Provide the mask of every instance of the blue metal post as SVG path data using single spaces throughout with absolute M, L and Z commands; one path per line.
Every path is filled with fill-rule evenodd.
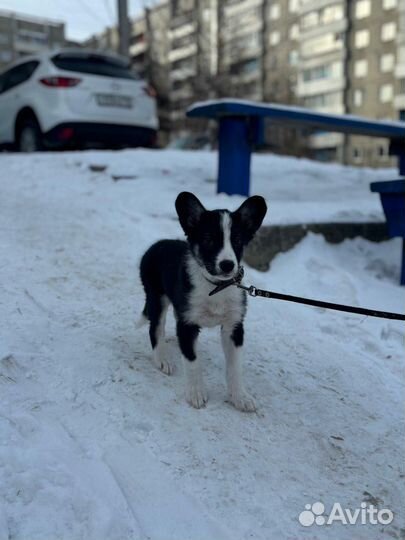
M 250 167 L 251 155 L 250 132 L 248 120 L 243 117 L 220 117 L 219 134 L 219 163 L 218 184 L 217 189 L 218 193 L 224 192 L 230 195 L 237 194 L 245 196 L 249 196 L 250 186 Z
M 399 174 L 402 176 L 405 176 L 405 154 L 400 154 L 398 157 Z

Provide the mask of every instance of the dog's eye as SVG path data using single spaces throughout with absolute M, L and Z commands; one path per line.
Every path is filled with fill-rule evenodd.
M 237 247 L 241 247 L 243 243 L 242 238 L 240 236 L 236 236 L 232 238 L 232 245 L 237 248 Z
M 214 243 L 214 239 L 211 237 L 205 237 L 204 236 L 203 241 L 204 246 L 208 248 L 213 247 Z

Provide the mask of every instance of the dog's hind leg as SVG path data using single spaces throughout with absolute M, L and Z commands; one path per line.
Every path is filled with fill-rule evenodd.
M 135 328 L 138 329 L 146 325 L 148 321 L 147 310 L 147 305 L 146 302 L 143 310 L 138 320 L 135 325 Z
M 146 302 L 147 314 L 150 324 L 149 332 L 151 344 L 153 350 L 152 357 L 154 365 L 165 374 L 170 375 L 173 371 L 172 367 L 164 357 L 165 341 L 165 326 L 167 311 L 169 304 L 168 298 L 164 295 L 148 294 Z

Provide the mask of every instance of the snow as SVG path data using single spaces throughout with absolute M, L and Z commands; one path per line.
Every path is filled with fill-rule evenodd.
M 278 103 L 262 103 L 255 101 L 243 99 L 225 98 L 194 102 L 187 110 L 187 114 L 191 116 L 201 116 L 195 113 L 202 107 L 222 107 L 221 113 L 227 111 L 227 106 L 231 107 L 238 105 L 251 108 L 241 112 L 248 113 L 253 116 L 256 111 L 276 111 L 302 114 L 304 123 L 306 123 L 308 115 L 313 119 L 328 120 L 333 126 L 333 130 L 341 131 L 345 132 L 344 125 L 350 122 L 361 124 L 361 129 L 367 124 L 372 128 L 369 130 L 365 129 L 364 135 L 373 136 L 380 136 L 375 134 L 375 125 L 378 124 L 385 133 L 381 136 L 390 137 L 391 135 L 400 136 L 404 134 L 405 124 L 403 121 L 388 120 L 378 120 L 350 114 L 345 114 L 343 118 L 341 114 L 324 113 L 312 110 L 304 107 L 280 104 Z M 338 128 L 343 124 L 343 129 Z M 208 116 L 204 111 L 204 116 Z M 353 131 L 348 131 L 348 133 L 353 133 Z M 337 123 L 333 124 L 334 119 Z
M 373 319 L 258 298 L 250 300 L 246 324 L 245 383 L 259 405 L 258 414 L 242 414 L 225 403 L 224 366 L 217 329 L 203 330 L 199 343 L 209 395 L 208 406 L 196 411 L 184 403 L 180 356 L 174 336 L 174 319 L 169 317 L 167 353 L 177 370 L 168 378 L 152 367 L 147 329 L 134 330 L 143 300 L 137 265 L 144 249 L 159 237 L 182 237 L 172 204 L 179 190 L 191 190 L 209 207 L 236 208 L 243 198 L 215 194 L 216 155 L 208 152 L 138 151 L 37 154 L 33 156 L 1 155 L 0 258 L 0 539 L 136 540 L 352 539 L 400 538 L 403 526 L 404 377 L 403 373 L 404 327 L 400 322 Z M 246 283 L 279 291 L 384 310 L 404 312 L 405 289 L 398 286 L 400 239 L 374 244 L 360 238 L 331 246 L 320 236 L 310 234 L 291 251 L 277 256 L 267 274 L 246 268 Z M 392 178 L 393 172 L 352 169 L 272 156 L 254 156 L 252 192 L 265 195 L 270 207 L 267 223 L 291 223 L 305 221 L 383 219 L 377 195 L 369 193 L 369 181 Z M 391 525 L 360 525 L 300 526 L 298 516 L 307 504 L 322 500 L 328 513 L 334 501 L 353 510 L 364 500 L 392 510 L 395 516 Z M 105 172 L 90 172 L 89 164 L 107 165 Z M 136 176 L 130 180 L 112 181 L 111 174 Z

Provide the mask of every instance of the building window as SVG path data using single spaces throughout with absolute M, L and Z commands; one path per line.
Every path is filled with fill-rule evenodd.
M 319 16 L 318 12 L 314 11 L 305 15 L 301 18 L 301 22 L 302 28 L 307 29 L 315 26 L 318 25 L 319 21 Z
M 269 16 L 271 20 L 275 20 L 280 18 L 280 12 L 281 12 L 280 8 L 280 4 L 276 3 L 275 3 L 270 6 L 269 15 Z
M 325 94 L 318 94 L 304 98 L 304 106 L 311 108 L 315 108 L 339 105 L 342 104 L 342 94 L 339 92 L 332 92 Z
M 354 69 L 354 73 L 356 77 L 364 77 L 367 75 L 368 71 L 368 61 L 364 59 L 355 62 Z
M 299 60 L 299 52 L 296 50 L 291 50 L 289 53 L 289 64 L 293 66 L 295 66 L 298 64 Z
M 393 100 L 393 85 L 391 84 L 385 84 L 380 87 L 379 95 L 380 97 L 380 101 L 383 103 L 387 103 Z
M 248 74 L 253 73 L 258 70 L 260 66 L 259 61 L 256 57 L 256 59 L 252 59 L 247 61 L 244 61 L 233 64 L 231 64 L 230 69 L 230 73 L 233 75 Z
M 396 35 L 396 24 L 395 22 L 391 22 L 389 23 L 383 24 L 381 30 L 381 37 L 382 41 L 390 41 L 395 39 Z
M 394 54 L 385 54 L 381 56 L 380 61 L 380 68 L 381 72 L 388 72 L 393 71 L 394 67 L 395 59 Z
M 270 40 L 270 45 L 274 45 L 272 46 L 279 44 L 280 40 L 280 32 L 276 31 L 270 33 L 269 42 Z
M 355 5 L 355 18 L 360 19 L 368 17 L 371 13 L 371 4 L 370 0 L 357 0 L 356 4 Z
M 289 11 L 292 13 L 294 13 L 298 11 L 299 7 L 299 0 L 289 0 Z
M 380 159 L 380 160 L 384 161 L 387 160 L 389 154 L 388 153 L 388 149 L 386 145 L 380 144 L 377 148 L 377 154 Z
M 355 89 L 357 90 L 354 90 L 353 98 L 353 102 L 356 107 L 361 107 L 364 101 L 364 90 L 359 89 Z
M 344 9 L 342 5 L 335 5 L 333 6 L 329 6 L 324 8 L 321 14 L 321 20 L 323 24 L 329 24 L 334 22 L 335 21 L 342 20 L 344 17 Z
M 399 84 L 400 92 L 401 94 L 405 94 L 405 78 L 401 78 L 400 80 L 399 78 Z
M 370 37 L 369 30 L 360 30 L 355 33 L 355 44 L 356 48 L 364 48 L 368 46 L 369 45 Z
M 391 9 L 396 8 L 398 4 L 397 0 L 383 0 L 383 8 L 387 10 Z
M 362 161 L 362 149 L 360 148 L 355 147 L 354 149 L 353 147 L 353 161 L 357 163 L 363 162 Z
M 331 74 L 331 66 L 329 65 L 323 65 L 314 68 L 308 69 L 303 71 L 303 78 L 304 82 L 308 82 L 321 79 L 328 78 Z
M 298 40 L 299 38 L 299 25 L 297 24 L 293 24 L 290 28 L 289 32 L 289 36 L 291 40 Z

